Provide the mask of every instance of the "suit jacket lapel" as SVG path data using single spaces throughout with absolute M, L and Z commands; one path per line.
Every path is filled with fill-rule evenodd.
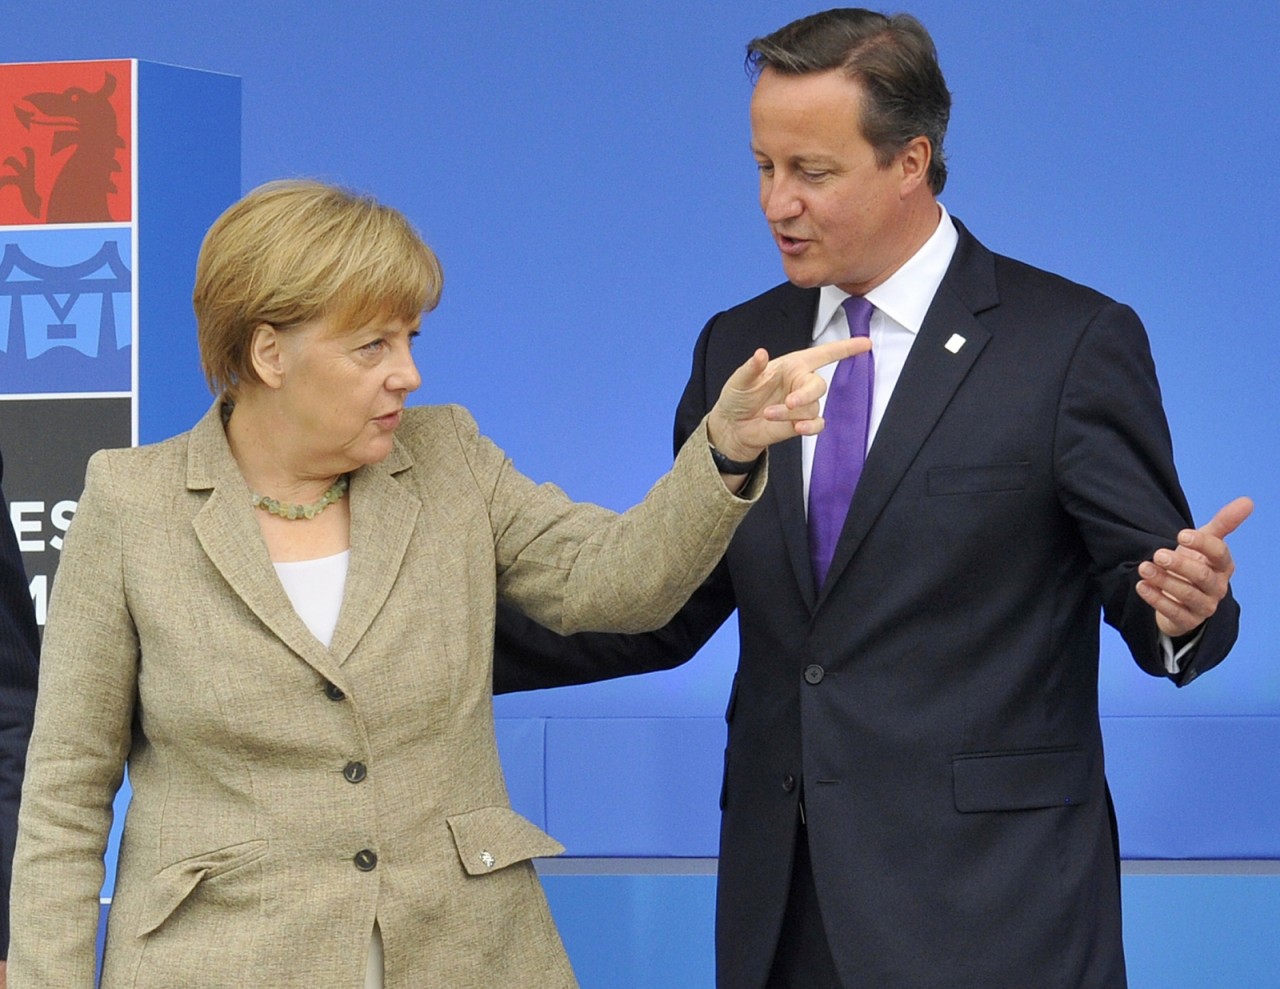
M 193 528 L 206 554 L 233 591 L 279 639 L 327 678 L 334 665 L 321 643 L 314 638 L 294 610 L 272 566 L 251 506 L 248 488 L 231 455 L 221 420 L 219 401 L 193 428 L 189 438 L 187 487 L 192 490 L 211 490 L 209 499 L 193 519 Z
M 413 466 L 411 455 L 397 441 L 391 454 L 382 463 L 361 469 L 354 474 L 350 491 L 351 531 L 351 553 L 344 600 L 329 653 L 338 665 L 345 662 L 382 608 L 400 572 L 403 559 L 413 535 L 422 505 L 418 497 L 396 480 L 394 475 Z
M 248 489 L 229 451 L 221 421 L 218 402 L 191 432 L 188 454 L 188 488 L 211 490 L 211 496 L 192 522 L 203 550 L 239 598 L 287 646 L 328 680 L 350 655 L 385 602 L 398 573 L 413 532 L 420 507 L 419 500 L 396 481 L 393 475 L 412 466 L 412 459 L 398 442 L 385 462 L 355 471 L 349 493 L 351 517 L 351 551 L 345 595 L 331 646 L 328 650 L 313 636 L 296 613 L 273 568 L 250 504 Z
M 801 441 L 797 438 L 780 443 L 770 449 L 770 474 L 769 489 L 779 520 L 787 553 L 803 599 L 810 609 L 815 608 L 816 596 L 808 543 L 807 518 L 804 496 Z M 819 296 L 818 290 L 797 290 L 787 297 L 780 309 L 778 319 L 766 328 L 761 343 L 769 353 L 771 358 L 807 347 L 812 343 L 812 332 Z
M 868 456 L 834 555 L 826 586 L 828 591 L 855 554 L 988 341 L 991 334 L 977 321 L 976 314 L 997 304 L 993 257 L 956 221 L 961 238 L 950 267 L 937 292 L 908 357 Z M 955 334 L 964 340 L 956 352 L 946 346 Z

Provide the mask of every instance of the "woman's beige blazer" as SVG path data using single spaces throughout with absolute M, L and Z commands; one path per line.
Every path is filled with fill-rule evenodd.
M 360 988 L 375 918 L 385 941 L 387 989 L 555 989 L 576 984 L 529 860 L 564 849 L 510 809 L 495 745 L 491 706 L 491 658 L 495 601 L 500 595 L 553 628 L 639 630 L 663 624 L 716 563 L 750 502 L 727 493 L 699 434 L 640 506 L 621 516 L 570 501 L 557 489 L 524 478 L 457 406 L 407 410 L 391 456 L 354 473 L 350 489 L 351 549 L 346 592 L 331 648 L 321 647 L 298 618 L 272 568 L 242 476 L 231 459 L 216 405 L 190 433 L 153 446 L 97 454 L 66 542 L 50 610 L 15 862 L 9 984 L 15 989 L 92 987 L 100 891 L 112 803 L 127 760 L 133 796 L 122 837 L 104 966 L 103 989 L 250 986 L 308 989 Z

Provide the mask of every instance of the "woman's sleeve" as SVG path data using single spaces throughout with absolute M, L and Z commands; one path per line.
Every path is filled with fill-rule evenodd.
M 558 632 L 597 631 L 639 632 L 658 628 L 670 620 L 721 559 L 737 526 L 763 491 L 768 470 L 765 456 L 739 496 L 728 492 L 711 459 L 705 423 L 700 424 L 679 453 L 672 469 L 657 481 L 640 503 L 621 515 L 590 504 L 573 502 L 555 485 L 536 484 L 519 472 L 497 446 L 478 434 L 468 414 L 458 408 L 454 418 L 472 473 L 486 498 L 493 531 L 499 595 L 538 622 Z
M 130 746 L 139 656 L 137 636 L 127 603 L 123 530 L 127 516 L 113 482 L 113 466 L 121 466 L 113 451 L 96 454 L 89 462 L 85 488 L 66 538 L 53 589 L 42 651 L 34 730 L 28 754 L 13 875 L 9 985 L 18 989 L 91 989 L 95 983 L 96 946 L 105 850 L 112 821 L 112 808 Z

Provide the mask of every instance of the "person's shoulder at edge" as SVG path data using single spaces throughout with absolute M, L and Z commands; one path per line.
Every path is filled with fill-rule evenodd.
M 412 453 L 433 442 L 437 442 L 444 436 L 454 435 L 471 439 L 480 435 L 481 431 L 473 415 L 465 407 L 455 403 L 410 405 L 404 408 L 400 424 L 395 433 L 396 444 Z
M 788 308 L 804 301 L 806 297 L 817 292 L 813 289 L 802 288 L 790 282 L 785 281 L 775 285 L 753 297 L 732 306 L 718 313 L 716 318 L 733 318 L 740 314 L 749 315 L 771 307 Z
M 1053 298 L 1053 310 L 1068 309 L 1074 314 L 1092 313 L 1111 305 L 1124 305 L 1095 288 L 1053 271 L 991 249 L 954 216 L 961 238 L 951 267 L 943 281 L 944 286 L 957 275 L 957 270 L 972 262 L 973 254 L 979 252 L 989 257 L 1001 306 L 1025 302 L 1049 313 L 1046 307 L 1046 298 Z

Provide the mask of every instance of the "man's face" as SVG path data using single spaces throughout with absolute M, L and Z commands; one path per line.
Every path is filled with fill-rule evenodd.
M 802 288 L 834 284 L 854 294 L 862 295 L 890 276 L 917 248 L 908 229 L 906 199 L 920 187 L 903 166 L 903 154 L 882 169 L 861 129 L 861 86 L 838 70 L 800 75 L 783 75 L 768 67 L 759 76 L 751 103 L 752 148 L 759 168 L 761 205 L 779 249 L 787 277 Z

